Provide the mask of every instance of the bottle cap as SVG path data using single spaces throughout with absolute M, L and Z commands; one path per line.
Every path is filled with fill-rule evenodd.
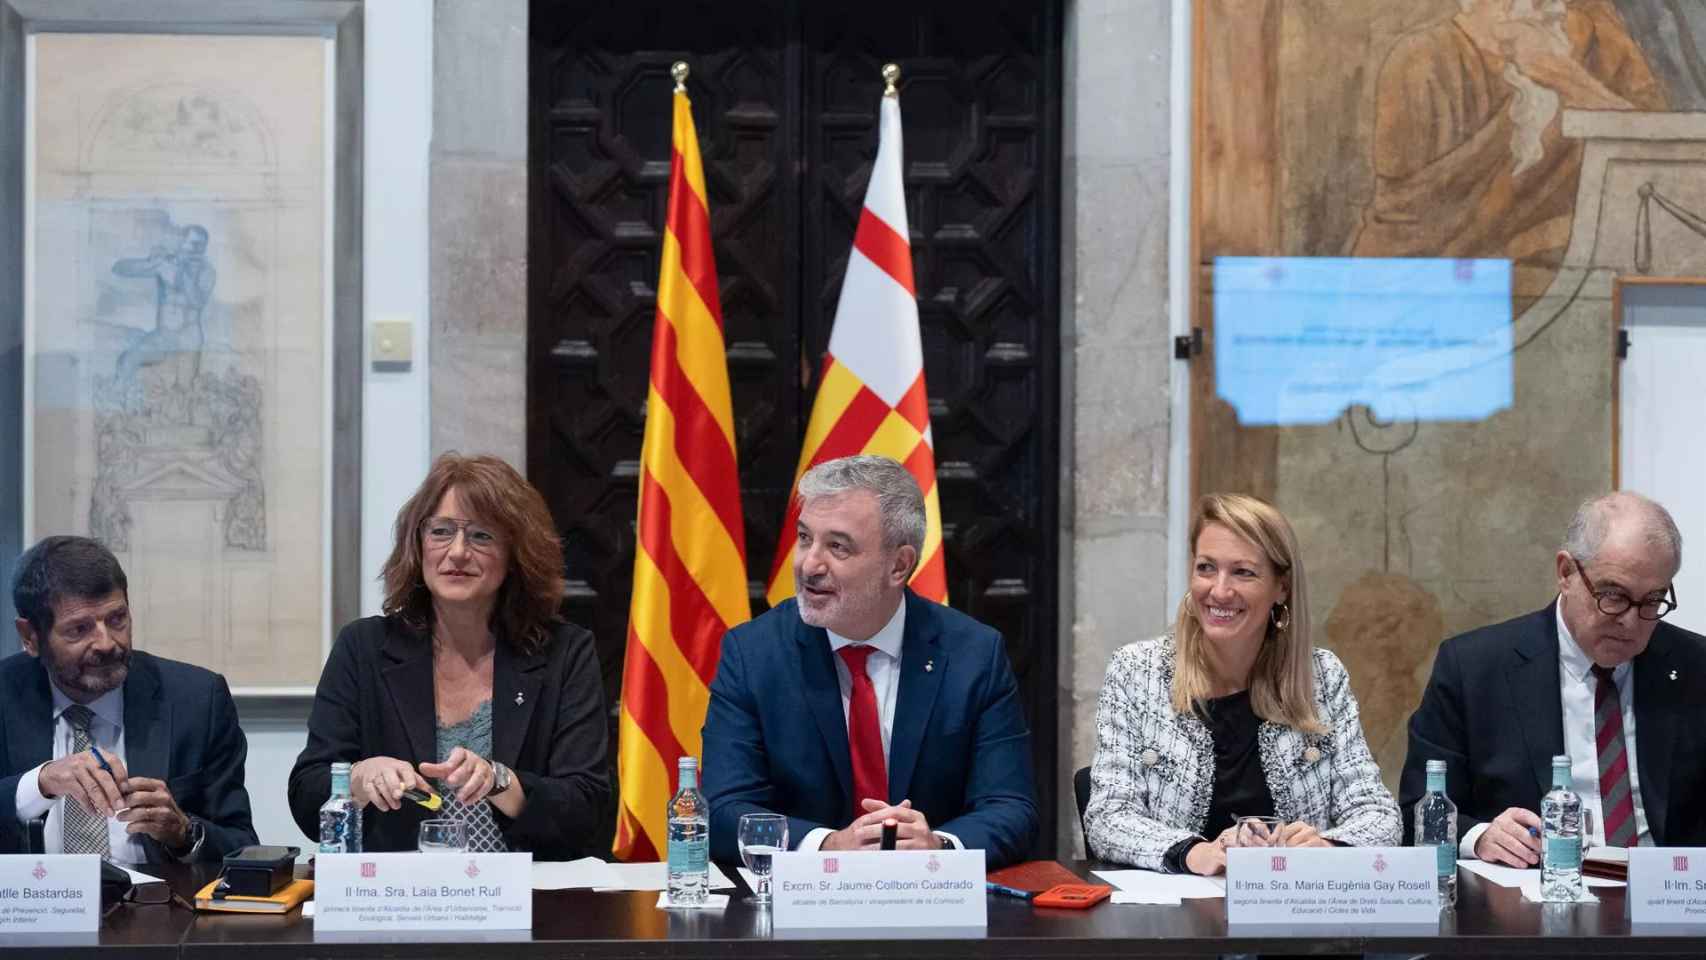
M 352 764 L 348 762 L 333 762 L 331 765 L 331 775 L 336 776 L 342 775 L 347 777 L 352 769 Z
M 1430 774 L 1439 773 L 1444 774 L 1447 770 L 1446 760 L 1430 760 L 1426 761 L 1426 772 Z
M 678 761 L 678 770 L 696 769 L 698 764 L 697 758 L 692 756 L 681 756 Z

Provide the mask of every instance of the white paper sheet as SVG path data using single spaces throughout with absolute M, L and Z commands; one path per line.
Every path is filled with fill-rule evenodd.
M 648 863 L 629 863 L 605 864 L 614 878 L 607 886 L 594 887 L 598 891 L 663 891 L 667 885 L 667 865 L 662 862 Z M 734 889 L 734 885 L 715 863 L 710 863 L 709 889 L 714 890 Z
M 1480 876 L 1500 886 L 1527 888 L 1531 885 L 1537 892 L 1539 887 L 1539 868 L 1522 869 L 1487 863 L 1479 860 L 1461 860 L 1457 863 L 1462 869 Z M 1627 886 L 1623 881 L 1589 876 L 1584 878 L 1586 888 L 1613 888 Z
M 153 883 L 162 883 L 166 882 L 164 879 L 137 871 L 122 864 L 116 864 L 128 874 L 133 885 L 139 885 Z
M 1225 898 L 1225 882 L 1223 877 L 1203 877 L 1187 874 L 1166 874 L 1144 870 L 1097 870 L 1093 874 L 1116 888 L 1110 899 L 1117 904 L 1140 904 L 1177 905 L 1184 899 Z
M 593 857 L 588 857 L 568 862 L 547 862 L 535 861 L 532 865 L 532 887 L 536 890 L 544 890 L 615 887 L 620 882 L 605 862 Z

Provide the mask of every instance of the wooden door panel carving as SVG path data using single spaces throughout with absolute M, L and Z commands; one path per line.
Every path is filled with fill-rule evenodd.
M 945 528 L 947 570 L 953 604 L 1004 631 L 1033 732 L 1045 849 L 1052 848 L 1055 799 L 1059 306 L 1059 4 L 1050 2 L 881 3 L 831 11 L 804 0 L 738 4 L 635 0 L 612 6 L 535 0 L 532 27 L 528 475 L 545 495 L 560 527 L 574 593 L 568 614 L 595 631 L 611 704 L 618 695 L 633 561 L 635 493 L 669 156 L 669 65 L 685 58 L 706 175 L 728 348 L 748 549 L 748 579 L 756 586 L 767 577 L 876 144 L 880 64 L 901 63 L 908 208 Z

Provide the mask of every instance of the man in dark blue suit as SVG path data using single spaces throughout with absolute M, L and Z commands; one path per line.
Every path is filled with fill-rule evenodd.
M 925 505 L 919 486 L 902 465 L 886 457 L 860 456 L 824 462 L 802 476 L 794 561 L 796 597 L 728 633 L 723 641 L 704 729 L 704 790 L 709 802 L 713 858 L 737 860 L 736 825 L 745 812 L 785 813 L 793 849 L 879 849 L 885 822 L 896 825 L 898 849 L 981 848 L 992 868 L 1025 857 L 1039 828 L 1027 732 L 1015 681 L 999 633 L 952 609 L 920 598 L 906 586 L 918 562 L 926 531 Z
M 44 853 L 95 853 L 125 862 L 220 861 L 226 853 L 257 842 L 244 783 L 246 744 L 225 679 L 204 669 L 132 650 L 127 579 L 115 556 L 93 539 L 60 536 L 44 539 L 22 557 L 12 588 L 23 652 L 0 662 L 0 802 L 14 807 L 12 815 L 0 813 L 0 853 L 29 852 L 31 827 L 41 828 Z

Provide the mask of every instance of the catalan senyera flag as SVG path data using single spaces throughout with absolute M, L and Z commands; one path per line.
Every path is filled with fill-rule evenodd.
M 636 553 L 619 722 L 618 762 L 620 805 L 613 853 L 622 860 L 657 861 L 666 850 L 666 804 L 676 788 L 678 758 L 701 755 L 701 732 L 723 633 L 750 618 L 732 408 L 704 178 L 688 96 L 679 86 L 674 94 L 673 147 L 641 460 Z
M 820 462 L 860 453 L 886 455 L 904 464 L 924 490 L 928 522 L 922 556 L 909 585 L 921 596 L 946 604 L 947 589 L 942 551 L 942 529 L 902 176 L 902 131 L 898 94 L 886 93 L 881 100 L 879 146 L 844 278 L 819 387 L 811 413 L 795 479 Z M 772 606 L 796 594 L 791 560 L 799 502 L 791 497 L 766 594 Z

